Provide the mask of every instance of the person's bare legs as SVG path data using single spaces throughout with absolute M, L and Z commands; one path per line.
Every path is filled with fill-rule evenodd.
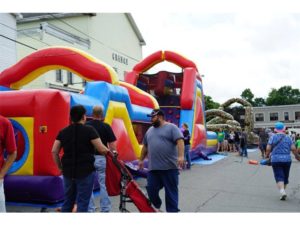
M 217 152 L 221 152 L 221 145 L 219 141 L 217 147 Z
M 228 152 L 228 141 L 226 140 L 224 140 L 223 145 L 224 152 Z
M 285 185 L 283 181 L 279 181 L 278 183 L 277 181 L 277 186 L 280 192 L 281 196 L 280 200 L 285 200 L 287 196 L 286 191 L 285 193 L 285 189 L 287 185 Z

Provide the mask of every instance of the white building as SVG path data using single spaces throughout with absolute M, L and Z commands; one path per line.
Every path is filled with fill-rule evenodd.
M 6 13 L 0 13 L 0 72 L 16 63 L 17 59 L 16 42 L 17 33 L 16 22 L 16 17 L 20 17 L 20 14 Z
M 17 45 L 18 53 L 18 60 L 35 51 L 31 47 L 39 49 L 51 46 L 65 46 L 74 47 L 85 51 L 114 68 L 120 80 L 124 80 L 124 75 L 125 71 L 130 71 L 136 63 L 142 59 L 142 47 L 145 42 L 133 18 L 130 13 L 31 13 L 22 13 L 23 18 L 17 20 L 18 35 L 17 40 L 29 46 Z M 67 71 L 60 70 L 56 71 L 50 71 L 22 88 L 28 89 L 48 87 L 77 92 L 83 89 L 84 85 L 84 81 L 79 77 Z
M 289 105 L 271 106 L 257 107 L 253 107 L 254 123 L 254 128 L 273 128 L 275 123 L 279 121 L 284 123 L 285 124 L 287 128 L 300 128 L 300 104 L 296 104 L 298 105 Z

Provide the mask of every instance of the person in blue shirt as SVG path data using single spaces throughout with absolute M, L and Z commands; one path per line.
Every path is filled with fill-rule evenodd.
M 300 157 L 297 151 L 295 146 L 290 137 L 285 134 L 285 125 L 281 122 L 277 122 L 275 125 L 275 134 L 269 139 L 266 151 L 266 157 L 271 159 L 271 163 L 274 175 L 275 180 L 280 193 L 280 200 L 286 200 L 287 196 L 286 192 L 286 188 L 289 181 L 289 174 L 292 160 L 290 152 L 292 151 L 298 161 L 300 161 Z

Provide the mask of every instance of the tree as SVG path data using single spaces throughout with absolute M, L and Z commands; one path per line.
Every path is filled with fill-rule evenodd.
M 204 95 L 206 96 L 204 96 L 205 104 L 205 110 L 214 109 L 215 109 L 219 108 L 220 104 L 216 102 L 214 102 L 211 96 Z
M 244 90 L 241 95 L 242 99 L 246 100 L 247 101 L 251 104 L 254 105 L 253 99 L 254 97 L 254 95 L 250 89 L 251 88 L 248 88 Z
M 264 98 L 258 97 L 260 98 L 256 98 L 255 97 L 253 106 L 256 107 L 261 107 L 266 105 L 266 102 Z
M 266 100 L 266 105 L 270 106 L 275 105 L 285 105 L 296 104 L 300 104 L 300 93 L 299 89 L 294 89 L 290 86 L 284 86 L 278 89 L 272 88 L 272 89 L 268 96 Z

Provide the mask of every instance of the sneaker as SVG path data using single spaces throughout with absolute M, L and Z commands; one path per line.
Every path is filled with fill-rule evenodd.
M 286 201 L 287 195 L 285 191 L 283 191 L 282 193 L 281 191 L 281 195 L 280 200 L 284 201 L 285 199 Z
M 161 213 L 164 211 L 159 208 L 155 208 L 156 212 Z

